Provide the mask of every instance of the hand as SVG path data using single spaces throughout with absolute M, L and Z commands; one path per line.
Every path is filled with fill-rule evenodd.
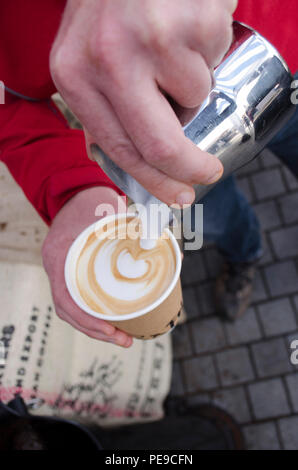
M 98 204 L 102 202 L 113 205 L 116 209 L 118 200 L 118 196 L 113 189 L 105 187 L 96 187 L 82 191 L 69 200 L 59 212 L 56 216 L 53 222 L 43 245 L 42 252 L 44 266 L 50 281 L 53 299 L 57 315 L 63 320 L 67 322 L 80 331 L 93 338 L 107 342 L 112 342 L 120 346 L 129 347 L 132 343 L 132 338 L 124 332 L 117 329 L 104 320 L 94 318 L 83 311 L 76 305 L 70 296 L 67 289 L 64 277 L 64 266 L 67 253 L 70 246 L 74 240 L 86 227 L 99 219 L 95 214 L 95 210 Z M 123 201 L 123 213 L 127 210 Z
M 96 142 L 117 164 L 134 177 L 150 192 L 167 204 L 191 204 L 194 199 L 193 183 L 212 184 L 221 177 L 223 170 L 222 164 L 217 158 L 198 149 L 184 134 L 179 121 L 165 96 L 169 96 L 182 106 L 189 108 L 198 106 L 208 94 L 211 86 L 211 72 L 220 61 L 230 45 L 232 37 L 232 15 L 237 5 L 236 0 L 68 0 L 61 26 L 51 52 L 50 63 L 52 75 L 58 89 L 86 129 L 87 143 Z

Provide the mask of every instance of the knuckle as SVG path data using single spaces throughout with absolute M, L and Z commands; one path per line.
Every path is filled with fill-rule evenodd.
M 73 60 L 72 54 L 66 45 L 54 48 L 51 52 L 50 57 L 50 68 L 51 74 L 53 78 L 57 85 L 63 87 L 72 83 L 73 78 L 77 72 L 77 64 L 75 60 Z
M 168 178 L 165 174 L 164 176 L 159 176 L 161 177 L 152 180 L 151 183 L 151 188 L 159 194 L 164 192 L 165 190 L 165 182 L 166 182 Z
M 129 165 L 131 162 L 132 156 L 135 154 L 129 141 L 123 141 L 125 140 L 121 141 L 110 143 L 110 146 L 109 153 L 112 158 L 114 156 L 115 160 L 119 161 L 120 165 L 125 166 Z
M 151 8 L 147 16 L 148 25 L 148 34 L 145 36 L 147 40 L 147 44 L 151 49 L 157 53 L 161 54 L 168 53 L 168 51 L 171 46 L 172 40 L 172 36 L 171 32 L 172 28 L 172 22 L 168 20 L 168 15 L 163 10 L 161 5 L 158 9 L 154 8 Z M 164 21 L 166 17 L 167 21 Z
M 173 160 L 177 154 L 178 149 L 176 145 L 175 145 L 170 141 L 168 142 L 159 140 L 152 143 L 148 148 L 146 152 L 144 152 L 144 157 L 151 165 L 156 166 L 163 168 L 167 168 L 173 165 Z
M 99 31 L 95 39 L 90 44 L 90 54 L 92 57 L 94 62 L 98 64 L 98 68 L 113 76 L 116 74 L 119 68 L 118 63 L 119 65 L 118 53 L 119 55 L 119 39 L 118 34 L 115 34 L 111 28 L 111 30 L 103 26 Z
M 164 29 L 155 27 L 151 33 L 151 37 L 150 43 L 151 41 L 151 47 L 154 51 L 160 55 L 167 55 L 170 48 L 171 48 L 171 44 L 170 35 L 168 31 Z
M 218 4 L 218 1 L 213 0 L 209 0 L 207 5 L 205 9 L 205 14 L 201 14 L 199 10 L 195 16 L 194 14 L 194 19 L 196 30 L 197 37 L 200 42 L 205 42 L 214 41 L 216 37 L 221 40 L 223 35 L 226 35 L 232 22 L 232 16 L 228 14 L 225 10 L 223 12 L 223 6 Z

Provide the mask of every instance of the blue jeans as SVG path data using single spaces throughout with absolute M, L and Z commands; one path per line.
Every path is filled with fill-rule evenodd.
M 223 254 L 228 261 L 235 263 L 250 262 L 258 259 L 262 253 L 262 246 L 260 228 L 258 220 L 252 208 L 242 193 L 237 187 L 234 176 L 230 176 L 225 180 L 217 185 L 214 189 L 203 198 L 201 202 L 204 204 L 204 238 L 215 243 L 218 248 Z M 289 168 L 298 179 L 298 106 L 296 106 L 296 110 L 294 115 L 289 122 L 277 135 L 268 146 Z

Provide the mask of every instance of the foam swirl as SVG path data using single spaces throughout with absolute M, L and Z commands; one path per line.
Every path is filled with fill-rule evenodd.
M 148 306 L 158 299 L 169 286 L 174 276 L 176 267 L 175 252 L 171 241 L 165 235 L 157 241 L 156 246 L 151 250 L 142 249 L 140 242 L 140 221 L 136 218 L 123 218 L 117 220 L 104 225 L 96 232 L 91 234 L 86 241 L 79 255 L 76 267 L 76 281 L 81 297 L 92 310 L 109 315 L 118 315 L 132 313 L 142 309 Z

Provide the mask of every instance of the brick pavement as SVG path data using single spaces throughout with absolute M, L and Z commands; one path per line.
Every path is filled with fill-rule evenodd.
M 241 423 L 248 449 L 298 449 L 298 365 L 292 365 L 290 359 L 291 352 L 290 345 L 293 340 L 298 340 L 298 182 L 276 157 L 266 150 L 258 159 L 239 171 L 237 176 L 240 187 L 254 207 L 262 225 L 265 252 L 259 266 L 254 288 L 253 303 L 243 318 L 234 324 L 221 322 L 215 315 L 213 299 L 214 280 L 220 269 L 222 259 L 213 246 L 208 245 L 198 252 L 186 253 L 182 275 L 185 307 L 188 314 L 187 323 L 176 328 L 173 333 L 174 367 L 171 397 L 185 397 L 189 403 L 215 403 L 228 411 Z

